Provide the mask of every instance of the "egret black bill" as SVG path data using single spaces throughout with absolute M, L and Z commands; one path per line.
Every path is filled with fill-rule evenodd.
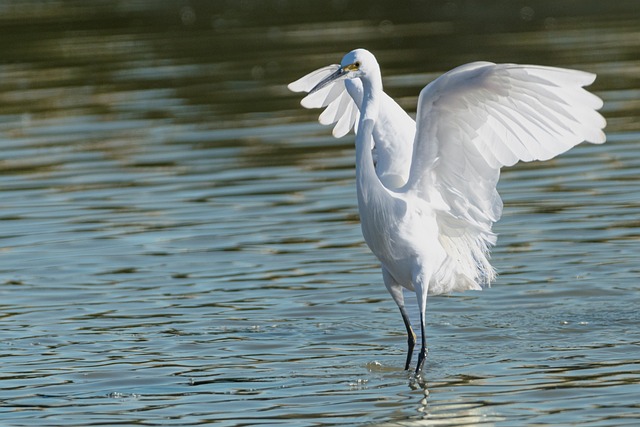
M 347 69 L 347 67 L 339 67 L 336 71 L 328 76 L 322 80 L 314 87 L 309 91 L 309 94 L 312 94 L 333 83 L 339 80 L 343 79 L 347 77 L 350 70 Z

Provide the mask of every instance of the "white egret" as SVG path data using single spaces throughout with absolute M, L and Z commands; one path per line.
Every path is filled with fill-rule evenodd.
M 358 79 L 361 85 L 354 85 L 353 99 L 360 107 L 356 140 L 356 181 L 359 213 L 364 240 L 381 263 L 385 285 L 400 309 L 407 330 L 409 346 L 405 369 L 410 365 L 415 338 L 404 304 L 402 288 L 415 291 L 420 313 L 421 343 L 416 372 L 421 370 L 426 356 L 425 315 L 427 296 L 472 289 L 479 290 L 491 283 L 496 274 L 489 261 L 489 249 L 497 241 L 491 225 L 501 217 L 502 203 L 496 189 L 500 168 L 521 161 L 547 160 L 582 142 L 604 143 L 605 119 L 596 111 L 603 106 L 601 99 L 582 88 L 594 82 L 595 75 L 581 71 L 539 66 L 474 62 L 451 70 L 430 83 L 421 91 L 418 102 L 415 136 L 410 160 L 394 158 L 392 150 L 386 153 L 407 181 L 401 186 L 385 185 L 376 174 L 371 149 L 374 140 L 378 150 L 408 144 L 397 124 L 406 121 L 406 114 L 383 92 L 380 68 L 374 56 L 364 49 L 357 49 L 344 56 L 340 65 L 323 69 L 324 76 L 309 91 L 311 95 L 347 79 Z M 345 123 L 357 116 L 351 111 Z

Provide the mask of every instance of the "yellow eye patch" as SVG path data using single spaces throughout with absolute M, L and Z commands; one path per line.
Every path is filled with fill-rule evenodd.
M 347 71 L 357 71 L 359 68 L 360 64 L 357 62 L 352 64 L 351 64 L 344 67 L 344 70 Z

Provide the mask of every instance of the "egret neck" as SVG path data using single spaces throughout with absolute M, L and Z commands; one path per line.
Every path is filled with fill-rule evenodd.
M 372 82 L 367 76 L 362 77 L 364 93 L 358 132 L 356 138 L 356 181 L 358 204 L 362 232 L 367 245 L 383 264 L 385 259 L 380 258 L 381 254 L 392 254 L 390 228 L 396 223 L 392 219 L 394 215 L 395 201 L 392 192 L 383 185 L 376 173 L 372 153 L 372 134 L 378 114 L 380 97 L 382 93 L 382 84 L 378 73 L 377 79 L 374 75 Z
M 380 98 L 383 90 L 380 73 L 371 73 L 361 77 L 363 85 L 363 99 L 359 124 L 359 128 L 363 131 L 357 133 L 356 140 L 356 179 L 360 210 L 361 217 L 365 206 L 370 205 L 373 198 L 384 197 L 381 193 L 386 193 L 385 189 L 376 174 L 371 149 L 373 128 L 378 117 Z M 375 203 L 370 208 L 376 208 Z

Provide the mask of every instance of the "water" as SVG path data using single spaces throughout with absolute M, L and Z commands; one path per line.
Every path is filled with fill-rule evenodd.
M 638 264 L 640 195 L 639 175 L 640 15 L 634 2 L 540 2 L 537 6 L 448 2 L 440 5 L 302 1 L 230 2 L 66 2 L 2 1 L 0 88 L 0 424 L 9 426 L 170 425 L 373 425 L 378 426 L 574 424 L 581 425 L 636 425 L 640 419 L 639 306 Z M 401 318 L 382 284 L 376 261 L 363 244 L 356 214 L 353 137 L 336 140 L 314 121 L 318 112 L 303 110 L 284 84 L 322 65 L 338 61 L 345 52 L 360 45 L 373 51 L 381 62 L 387 91 L 411 112 L 422 85 L 458 64 L 478 59 L 574 67 L 599 73 L 592 89 L 606 101 L 608 143 L 601 146 L 581 146 L 551 162 L 517 166 L 504 172 L 499 188 L 506 205 L 493 258 L 500 275 L 492 290 L 430 299 L 428 309 L 429 354 L 422 384 L 403 371 L 405 340 Z

